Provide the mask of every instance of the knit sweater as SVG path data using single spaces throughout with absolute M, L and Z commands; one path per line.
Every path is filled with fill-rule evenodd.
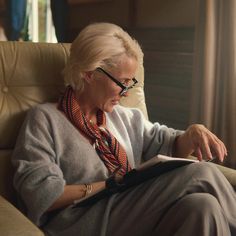
M 12 162 L 16 170 L 14 180 L 14 185 L 19 195 L 21 202 L 21 208 L 29 218 L 36 224 L 41 226 L 50 221 L 50 216 L 45 212 L 52 204 L 63 192 L 65 185 L 90 183 L 105 180 L 108 176 L 108 171 L 91 144 L 73 125 L 62 112 L 58 110 L 55 104 L 46 103 L 33 108 L 29 111 L 18 138 L 12 158 Z M 121 106 L 116 105 L 111 113 L 106 113 L 107 128 L 116 138 L 126 151 L 129 163 L 134 168 L 157 154 L 172 155 L 172 149 L 174 140 L 181 132 L 157 123 L 152 123 L 146 120 L 138 109 L 125 108 Z

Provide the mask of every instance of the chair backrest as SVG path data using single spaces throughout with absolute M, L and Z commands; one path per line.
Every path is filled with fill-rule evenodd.
M 13 171 L 10 160 L 11 154 L 15 144 L 18 133 L 25 116 L 27 110 L 31 107 L 39 103 L 49 102 L 53 102 L 57 101 L 59 94 L 65 89 L 61 72 L 68 60 L 70 44 L 33 43 L 29 42 L 0 42 L 0 194 L 9 200 L 14 203 L 14 190 L 12 185 Z M 147 112 L 145 102 L 143 89 L 144 81 L 144 75 L 143 66 L 140 66 L 136 76 L 139 82 L 137 87 L 132 90 L 129 97 L 122 100 L 121 105 L 140 108 L 147 118 Z

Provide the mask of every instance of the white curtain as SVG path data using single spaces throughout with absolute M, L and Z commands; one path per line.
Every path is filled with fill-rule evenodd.
M 195 43 L 195 52 L 192 93 L 191 112 L 190 123 L 202 123 L 219 136 L 224 142 L 228 150 L 228 156 L 226 160 L 225 165 L 236 168 L 236 0 L 197 0 L 197 5 Z
M 29 39 L 33 42 L 49 42 L 56 43 L 57 41 L 55 33 L 55 29 L 53 24 L 51 11 L 50 0 L 27 0 L 27 12 L 29 19 L 28 25 L 28 29 Z

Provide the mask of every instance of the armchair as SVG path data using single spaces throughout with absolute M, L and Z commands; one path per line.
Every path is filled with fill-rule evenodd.
M 24 119 L 27 110 L 31 107 L 39 103 L 49 102 L 53 102 L 57 101 L 59 94 L 63 91 L 64 85 L 61 72 L 65 65 L 69 54 L 69 44 L 29 43 L 31 42 L 0 42 L 0 136 L 0 230 L 0 235 L 20 235 L 25 236 L 31 235 L 33 236 L 42 235 L 44 234 L 13 206 L 16 205 L 16 195 L 12 186 L 13 176 L 13 171 L 10 160 L 11 154 L 14 147 L 18 132 Z M 121 101 L 122 105 L 135 107 L 139 107 L 147 118 L 146 104 L 145 106 L 143 87 L 143 67 L 140 67 L 136 77 L 139 81 L 138 85 L 132 90 L 128 99 Z
M 0 230 L 0 234 L 4 236 L 6 235 L 39 236 L 44 234 L 20 212 L 16 209 L 16 195 L 12 186 L 13 174 L 13 170 L 10 162 L 10 158 L 18 133 L 27 110 L 31 107 L 39 103 L 50 102 L 55 102 L 64 87 L 61 71 L 64 67 L 69 55 L 69 44 L 29 43 L 31 42 L 0 42 L 0 138 Z M 130 96 L 121 101 L 121 104 L 125 106 L 137 107 L 141 109 L 145 117 L 148 119 L 143 90 L 144 80 L 144 74 L 142 65 L 139 69 L 136 77 L 139 81 L 138 85 L 130 92 Z M 232 184 L 236 189 L 236 172 L 228 168 L 219 166 L 228 179 Z

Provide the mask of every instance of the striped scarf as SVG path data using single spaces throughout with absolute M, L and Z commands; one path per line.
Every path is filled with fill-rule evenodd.
M 104 163 L 108 170 L 110 174 L 114 174 L 123 175 L 132 169 L 131 168 L 128 162 L 127 156 L 125 151 L 114 136 L 105 128 L 106 120 L 105 114 L 102 110 L 98 110 L 97 115 L 97 124 L 93 124 L 86 118 L 84 114 L 81 110 L 78 102 L 75 96 L 73 89 L 69 85 L 65 92 L 59 100 L 58 105 L 58 109 L 65 113 L 66 116 L 74 126 L 84 134 L 93 144 L 98 155 Z

